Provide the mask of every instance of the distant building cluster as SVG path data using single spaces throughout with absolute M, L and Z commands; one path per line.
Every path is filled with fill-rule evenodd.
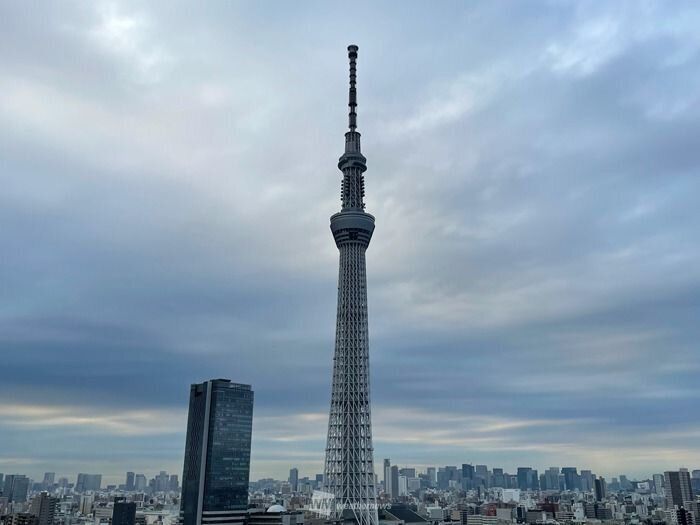
M 56 478 L 55 472 L 45 472 L 42 482 L 36 482 L 25 475 L 0 473 L 0 525 L 176 525 L 178 520 L 180 487 L 178 475 L 171 475 L 163 471 L 149 479 L 143 474 L 127 472 L 124 484 L 103 486 L 101 474 L 79 473 L 73 483 L 66 477 Z
M 566 524 L 665 525 L 700 525 L 700 470 L 681 469 L 654 475 L 645 480 L 632 480 L 623 475 L 606 480 L 591 471 L 574 467 L 551 467 L 541 473 L 530 467 L 519 467 L 514 475 L 499 468 L 490 469 L 485 465 L 463 464 L 459 466 L 417 468 L 393 466 L 388 458 L 383 463 L 383 479 L 377 479 L 379 520 L 387 525 L 502 525 L 511 524 L 548 525 Z M 250 504 L 255 507 L 278 505 L 293 511 L 308 511 L 314 491 L 323 488 L 323 474 L 300 478 L 298 469 L 292 467 L 287 481 L 264 479 L 251 483 Z

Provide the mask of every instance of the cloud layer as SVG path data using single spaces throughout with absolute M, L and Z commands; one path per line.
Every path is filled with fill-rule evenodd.
M 311 3 L 270 6 L 223 2 L 198 8 L 186 4 L 97 2 L 52 5 L 6 4 L 0 7 L 0 244 L 2 395 L 0 471 L 96 471 L 116 481 L 127 470 L 181 470 L 188 384 L 219 376 L 252 384 L 256 393 L 253 477 L 284 477 L 292 465 L 313 476 L 322 466 L 334 326 L 337 261 L 327 218 L 339 208 L 337 163 L 346 119 L 346 44 L 359 43 L 359 121 L 367 163 L 367 207 L 378 219 L 368 261 L 376 461 L 388 456 L 398 464 L 435 465 L 472 461 L 501 467 L 577 464 L 608 474 L 644 475 L 681 465 L 698 468 L 698 439 L 700 269 L 697 231 L 700 157 L 700 11 L 694 3 L 469 4 L 360 3 L 351 17 L 341 4 Z

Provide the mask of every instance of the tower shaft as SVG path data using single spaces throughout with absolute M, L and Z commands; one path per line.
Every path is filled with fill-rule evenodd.
M 356 130 L 356 69 L 357 47 L 351 45 L 348 49 L 350 62 L 349 123 L 350 131 L 346 132 L 345 151 L 340 158 L 338 166 L 343 173 L 341 189 L 341 211 L 331 216 L 331 228 L 339 253 L 338 302 L 332 388 L 325 465 L 324 486 L 326 491 L 335 495 L 334 519 L 354 519 L 360 525 L 378 525 L 374 471 L 371 420 L 368 329 L 366 266 L 365 254 L 374 229 L 374 217 L 364 211 L 364 175 L 366 160 L 361 153 L 360 135 Z

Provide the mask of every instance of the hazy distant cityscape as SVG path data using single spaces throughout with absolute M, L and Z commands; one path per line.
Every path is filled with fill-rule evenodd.
M 629 479 L 623 474 L 607 480 L 586 469 L 574 467 L 550 467 L 540 473 L 531 467 L 519 467 L 515 473 L 508 473 L 501 468 L 467 464 L 452 466 L 418 468 L 394 465 L 386 458 L 383 463 L 383 475 L 378 476 L 380 519 L 388 525 L 411 524 L 504 525 L 508 523 L 541 524 L 552 523 L 698 524 L 700 484 L 700 469 L 691 470 L 684 468 L 649 475 L 645 480 Z M 105 485 L 100 474 L 81 473 L 71 478 L 47 471 L 39 482 L 21 474 L 0 474 L 0 520 L 9 525 L 168 525 L 179 523 L 181 491 L 178 475 L 162 471 L 152 476 L 136 472 L 127 472 L 121 485 Z M 276 521 L 268 517 L 269 523 L 303 523 L 312 500 L 313 492 L 323 488 L 323 473 L 301 475 L 297 468 L 291 468 L 287 480 L 277 480 L 269 478 L 250 482 L 246 506 L 253 515 L 279 505 Z M 126 518 L 114 519 L 115 513 Z

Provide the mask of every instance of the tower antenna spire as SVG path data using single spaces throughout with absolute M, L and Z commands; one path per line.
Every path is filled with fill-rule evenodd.
M 357 115 L 356 111 L 357 105 L 356 74 L 356 61 L 358 54 L 358 45 L 349 45 L 348 47 L 349 69 L 350 73 L 349 74 L 349 128 L 352 132 L 356 131 L 357 125 Z

